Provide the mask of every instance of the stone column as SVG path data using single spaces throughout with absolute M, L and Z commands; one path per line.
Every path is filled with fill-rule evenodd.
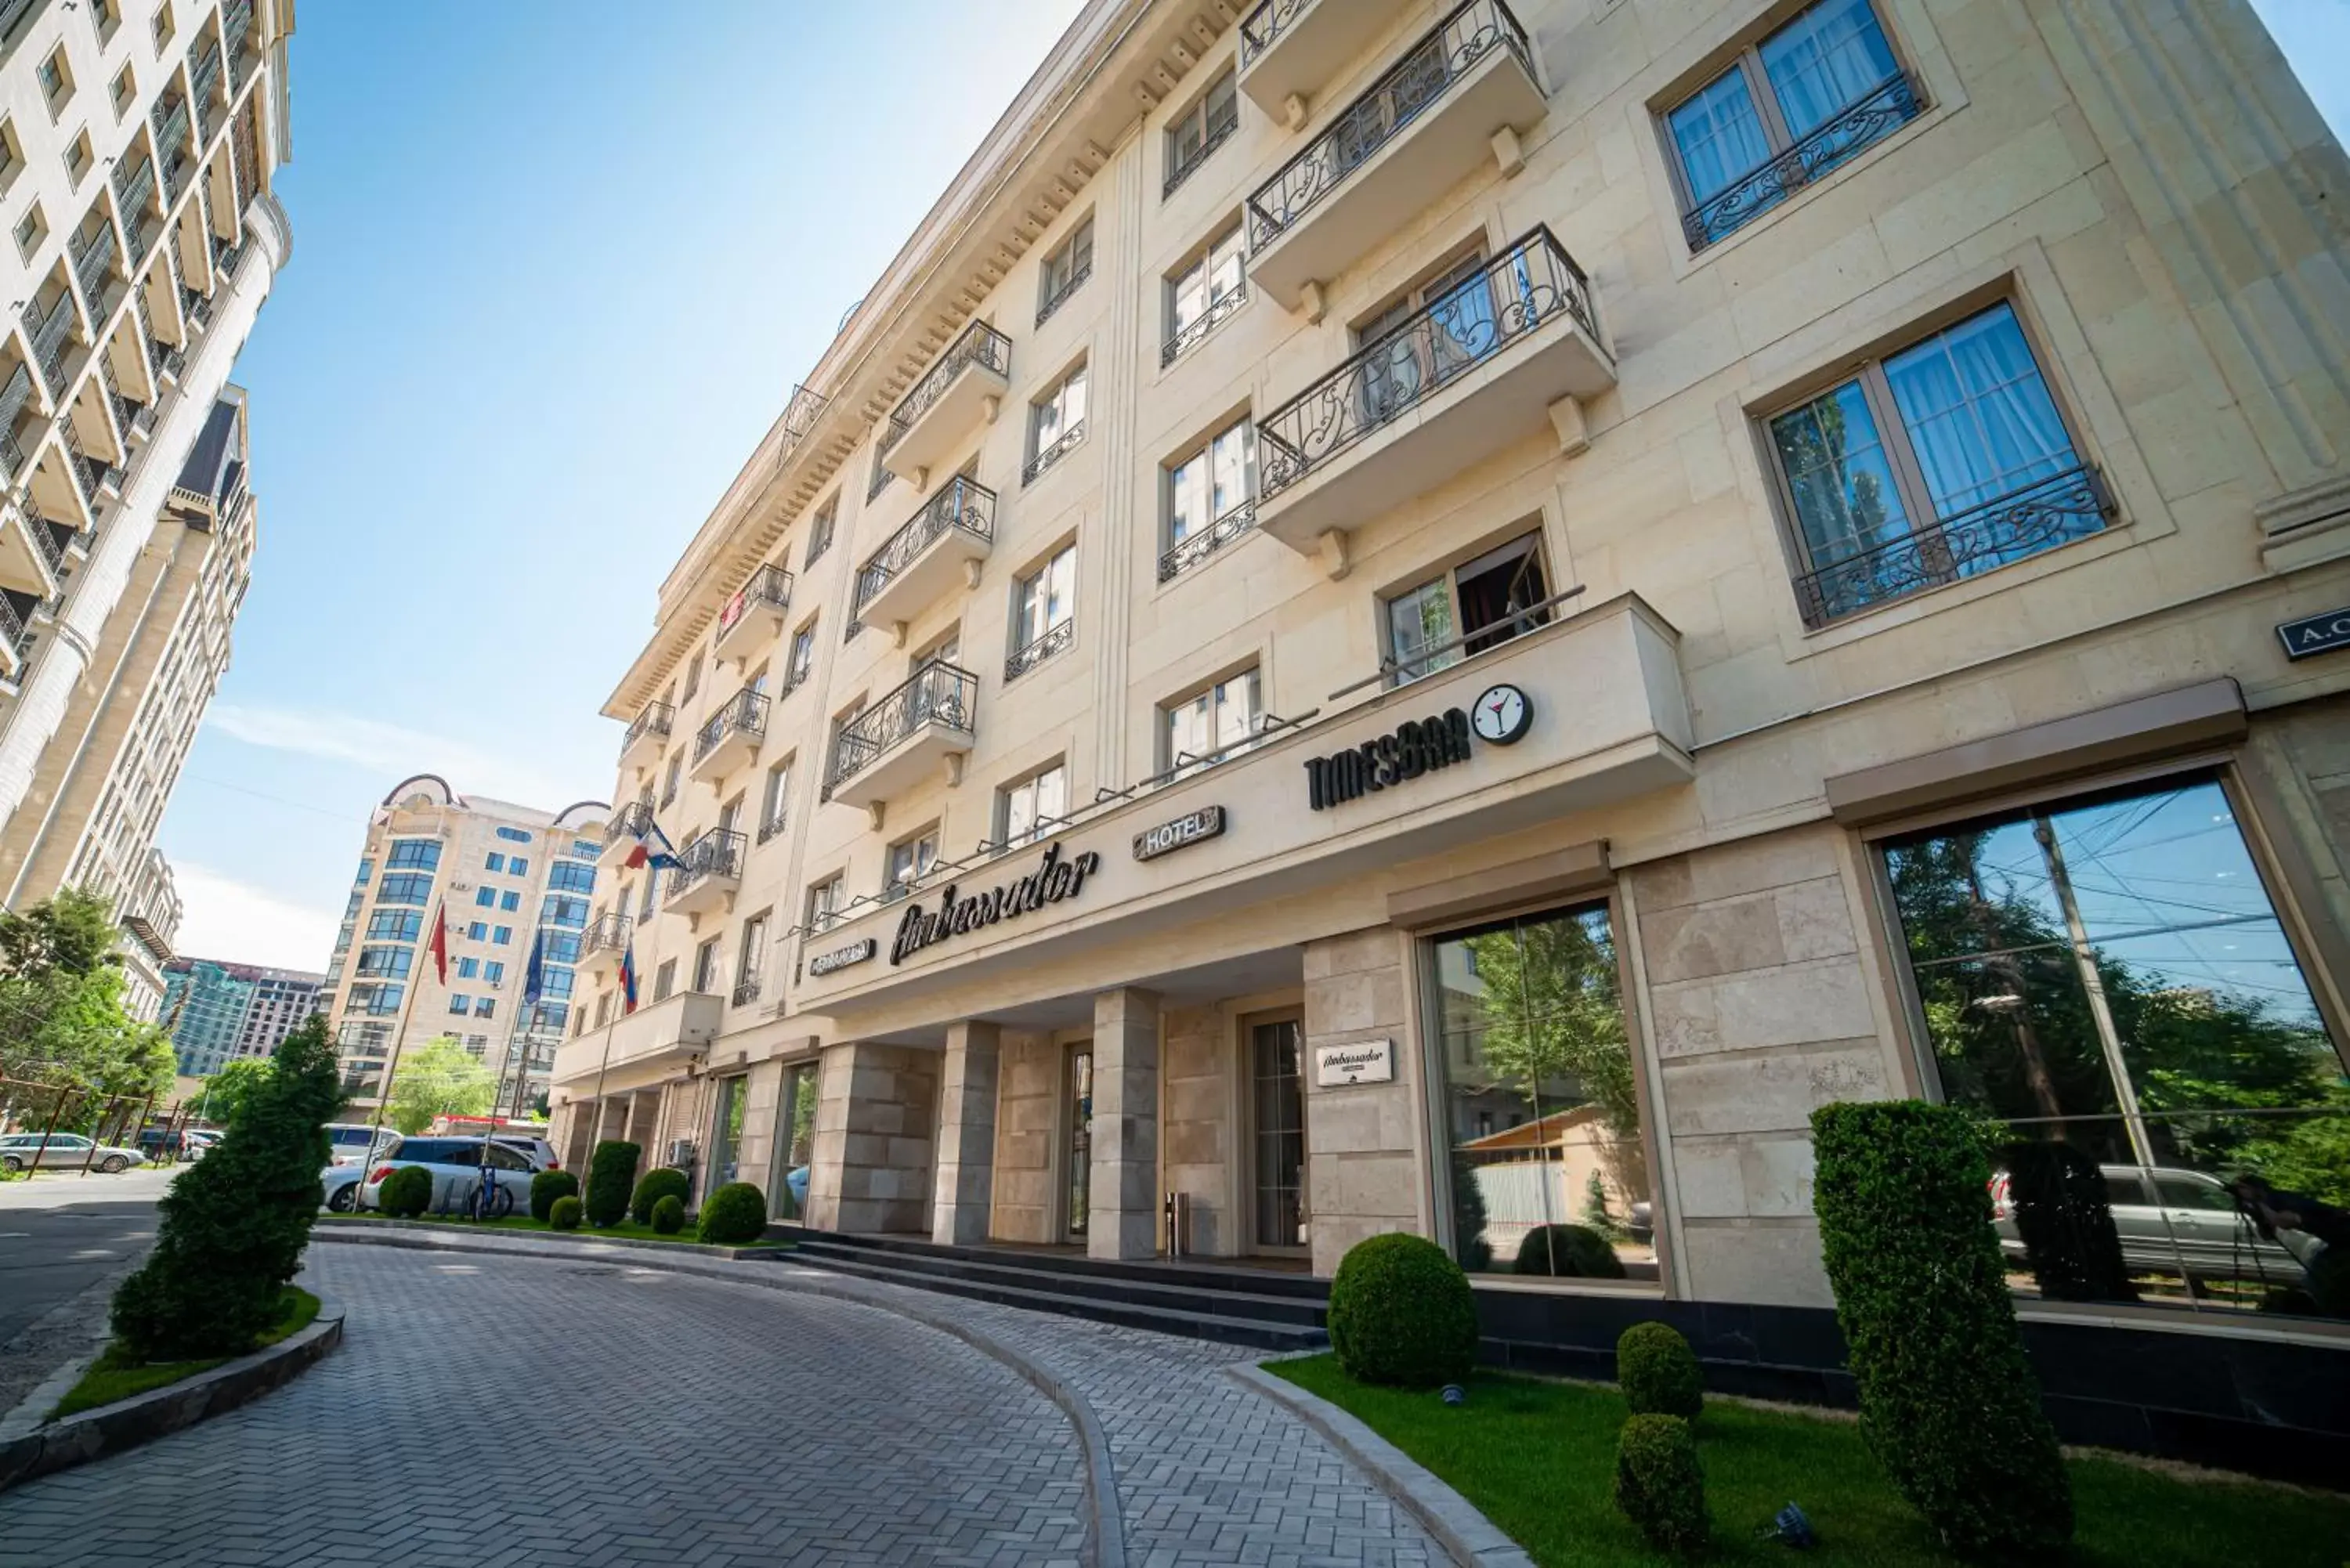
M 989 1238 L 992 1205 L 996 1103 L 1000 1064 L 999 1032 L 994 1023 L 964 1020 L 950 1025 L 941 1075 L 941 1108 L 933 1185 L 932 1241 L 942 1245 L 977 1245 Z
M 933 1099 L 938 1088 L 938 1054 L 915 1047 L 858 1043 L 826 1048 L 820 1077 L 810 1204 L 810 1225 L 847 1232 L 929 1232 Z
M 1159 1020 L 1158 995 L 1141 990 L 1123 989 L 1099 993 L 1095 1002 L 1092 1141 L 1087 1255 L 1106 1259 L 1149 1259 L 1157 1255 Z

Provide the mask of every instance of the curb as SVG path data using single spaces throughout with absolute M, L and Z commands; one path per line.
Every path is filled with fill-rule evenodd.
M 670 1244 L 614 1242 L 597 1244 L 664 1256 L 670 1272 L 757 1288 L 820 1296 L 889 1313 L 957 1339 L 1008 1368 L 1057 1406 L 1069 1419 L 1085 1455 L 1088 1522 L 1088 1559 L 1094 1568 L 1127 1568 L 1122 1514 L 1107 1436 L 1083 1395 L 1023 1353 L 967 1324 L 915 1305 L 871 1293 L 861 1282 L 821 1272 L 820 1266 L 796 1263 L 788 1270 L 756 1271 L 717 1267 L 675 1257 Z M 564 1262 L 594 1255 L 578 1243 L 543 1241 L 530 1235 L 494 1238 L 462 1234 L 451 1238 L 347 1234 L 338 1239 L 352 1244 L 375 1244 L 426 1251 L 460 1251 Z M 774 1249 L 694 1248 L 695 1252 L 730 1254 L 735 1262 L 782 1262 L 791 1255 Z
M 1332 1444 L 1430 1532 L 1459 1568 L 1534 1568 L 1529 1555 L 1456 1490 L 1344 1409 L 1251 1364 L 1224 1367 L 1223 1375 L 1289 1410 Z
M 391 1220 L 354 1220 L 322 1216 L 311 1233 L 314 1238 L 377 1245 L 494 1251 L 521 1249 L 472 1247 L 467 1244 L 490 1238 L 478 1231 L 455 1231 L 450 1224 Z M 665 1242 L 626 1238 L 602 1238 L 582 1231 L 583 1240 L 570 1241 L 545 1232 L 522 1232 L 494 1237 L 504 1243 L 540 1241 L 563 1251 L 549 1251 L 545 1255 L 567 1256 L 605 1248 L 669 1256 L 681 1253 L 740 1261 L 774 1256 L 789 1249 L 774 1246 L 735 1247 L 693 1242 Z
M 326 1293 L 312 1290 L 321 1305 L 316 1320 L 286 1340 L 169 1386 L 40 1427 L 0 1446 L 0 1492 L 50 1473 L 131 1448 L 242 1406 L 284 1385 L 341 1344 L 345 1308 Z M 55 1374 L 34 1397 L 53 1402 L 69 1389 L 86 1361 Z

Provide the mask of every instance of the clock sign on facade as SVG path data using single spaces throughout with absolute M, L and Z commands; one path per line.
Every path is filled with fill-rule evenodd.
M 1510 745 L 1524 736 L 1533 720 L 1530 698 L 1515 685 L 1497 682 L 1479 696 L 1470 712 L 1455 707 L 1420 721 L 1405 721 L 1395 731 L 1326 756 L 1305 759 L 1309 808 L 1319 812 L 1470 760 L 1472 736 L 1489 744 Z
M 1476 701 L 1471 712 L 1472 728 L 1481 739 L 1497 745 L 1513 744 L 1526 733 L 1532 720 L 1531 703 L 1523 691 L 1514 685 L 1501 683 L 1487 689 Z

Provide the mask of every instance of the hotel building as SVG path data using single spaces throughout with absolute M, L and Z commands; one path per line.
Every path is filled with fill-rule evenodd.
M 187 1077 L 207 1076 L 235 1058 L 270 1057 L 280 1042 L 314 1014 L 324 977 L 320 974 L 203 959 L 180 958 L 166 965 L 163 1018 L 173 1040 L 179 1075 Z
M 1393 1229 L 1435 1237 L 1491 1288 L 1824 1305 L 1807 1116 L 1826 1102 L 1916 1095 L 1972 1105 L 2104 1178 L 2146 1309 L 2172 1316 L 2305 1311 L 2295 1258 L 2230 1242 L 2236 1172 L 2344 1200 L 2350 1008 L 2350 167 L 2244 0 L 1093 0 L 834 338 L 659 589 L 656 627 L 604 710 L 623 724 L 612 831 L 553 1089 L 557 1143 L 574 1166 L 602 1136 L 767 1190 L 775 1215 L 822 1230 L 1334 1268 L 1355 1241 Z M 1565 1280 L 1542 1263 L 1552 1223 L 1597 1231 L 1612 1258 Z M 645 823 L 680 847 L 662 875 L 621 868 Z

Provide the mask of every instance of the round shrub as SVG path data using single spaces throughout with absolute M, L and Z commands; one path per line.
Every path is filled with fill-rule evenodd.
M 637 1179 L 629 1207 L 629 1218 L 639 1224 L 650 1223 L 655 1205 L 664 1197 L 675 1195 L 681 1205 L 691 1191 L 691 1178 L 684 1170 L 673 1168 L 654 1168 Z
M 1538 1226 L 1525 1235 L 1516 1255 L 1513 1272 L 1545 1276 L 1621 1279 L 1627 1276 L 1624 1267 L 1606 1238 L 1595 1230 L 1583 1225 L 1561 1223 Z
M 1367 1238 L 1347 1251 L 1331 1286 L 1326 1319 L 1332 1345 L 1348 1374 L 1365 1382 L 1425 1388 L 1467 1377 L 1479 1339 L 1474 1299 L 1465 1273 L 1438 1245 L 1419 1236 L 1391 1232 Z
M 557 1199 L 551 1204 L 547 1220 L 553 1230 L 567 1231 L 578 1230 L 583 1217 L 583 1206 L 578 1197 L 567 1195 Z
M 678 1195 L 671 1193 L 661 1196 L 651 1207 L 650 1220 L 651 1229 L 659 1235 L 675 1235 L 682 1230 L 685 1218 L 683 1201 Z
M 544 1222 L 549 1220 L 554 1204 L 563 1198 L 577 1196 L 580 1183 L 575 1172 L 556 1169 L 538 1172 L 533 1177 L 530 1190 L 530 1212 L 533 1219 Z
M 1814 1112 L 1814 1196 L 1825 1267 L 1857 1388 L 1866 1445 L 1901 1493 L 1957 1555 L 2005 1561 L 2050 1554 L 2070 1539 L 2074 1521 L 2068 1478 L 2018 1330 L 1987 1189 L 1989 1168 L 1976 1123 L 1963 1111 L 1918 1101 L 1828 1105 Z
M 1688 1341 L 1676 1330 L 1662 1322 L 1649 1321 L 1632 1325 L 1619 1338 L 1617 1349 L 1617 1381 L 1632 1414 L 1659 1414 L 1694 1419 L 1700 1413 L 1704 1398 L 1701 1368 Z
M 605 1140 L 598 1142 L 592 1153 L 583 1201 L 587 1222 L 602 1229 L 617 1223 L 626 1215 L 641 1151 L 637 1144 L 623 1140 Z
M 708 1196 L 701 1208 L 697 1235 L 701 1242 L 722 1245 L 743 1245 L 758 1241 L 767 1228 L 766 1199 L 755 1185 L 735 1181 L 723 1186 Z
M 421 1215 L 431 1207 L 433 1194 L 433 1172 L 421 1166 L 406 1166 L 396 1168 L 384 1179 L 378 1191 L 379 1207 L 386 1215 L 396 1218 L 411 1218 Z
M 1614 1495 L 1617 1508 L 1655 1548 L 1678 1555 L 1695 1556 L 1708 1545 L 1709 1531 L 1701 1468 L 1688 1422 L 1680 1417 L 1664 1414 L 1636 1414 L 1627 1418 L 1620 1431 Z

